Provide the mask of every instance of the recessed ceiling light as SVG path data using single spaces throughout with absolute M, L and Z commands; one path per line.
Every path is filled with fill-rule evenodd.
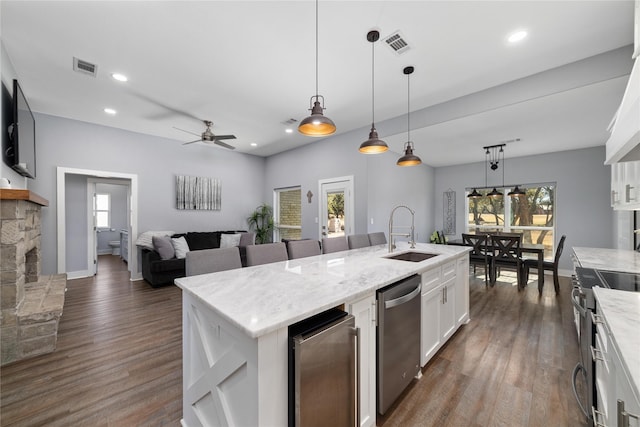
M 128 79 L 125 75 L 118 73 L 115 73 L 111 74 L 112 78 L 116 80 L 121 82 L 125 82 L 129 80 Z
M 521 41 L 526 38 L 528 34 L 527 31 L 521 30 L 519 30 L 509 35 L 507 39 L 509 43 L 516 43 Z
M 287 128 L 286 130 L 285 128 L 285 132 L 291 134 L 289 133 L 293 133 L 293 130 L 291 128 Z
M 257 143 L 251 143 L 250 145 L 253 147 L 257 147 Z
M 110 115 L 115 115 L 117 113 L 115 109 L 109 108 L 104 108 L 104 112 Z

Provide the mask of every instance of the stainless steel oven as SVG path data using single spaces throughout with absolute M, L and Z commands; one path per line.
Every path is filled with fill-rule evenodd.
M 572 292 L 572 300 L 580 348 L 581 360 L 574 369 L 572 381 L 574 394 L 590 426 L 594 425 L 593 415 L 598 408 L 597 394 L 595 385 L 596 371 L 596 366 L 591 349 L 596 347 L 596 329 L 594 323 L 594 317 L 597 313 L 595 300 L 592 289 L 596 286 L 624 291 L 640 292 L 640 274 L 622 272 L 599 270 L 589 268 L 575 267 L 574 286 Z M 582 399 L 578 396 L 577 382 L 580 375 L 586 385 L 586 396 Z

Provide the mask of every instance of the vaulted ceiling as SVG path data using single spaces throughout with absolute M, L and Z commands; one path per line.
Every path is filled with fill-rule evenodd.
M 507 157 L 601 145 L 606 141 L 607 127 L 621 99 L 631 67 L 630 48 L 617 55 L 593 57 L 632 44 L 634 1 L 319 1 L 318 5 L 318 92 L 325 97 L 326 114 L 336 122 L 338 134 L 358 130 L 355 137 L 366 141 L 372 118 L 372 50 L 365 34 L 375 27 L 382 35 L 375 45 L 375 119 L 379 134 L 398 153 L 407 139 L 407 107 L 410 98 L 412 141 L 426 164 L 438 166 L 485 160 L 481 147 L 517 138 L 521 141 L 508 144 Z M 4 1 L 0 3 L 2 42 L 33 111 L 169 138 L 179 144 L 196 138 L 178 128 L 198 134 L 205 129 L 200 120 L 212 120 L 215 134 L 235 134 L 238 138 L 229 142 L 240 152 L 266 156 L 322 140 L 301 136 L 290 122 L 308 116 L 309 100 L 315 93 L 316 52 L 315 1 L 42 1 Z M 95 78 L 73 71 L 73 57 L 98 65 Z M 404 53 L 395 53 L 383 40 L 397 31 L 409 45 Z M 508 44 L 506 36 L 523 28 L 529 36 L 517 44 Z M 413 64 L 410 91 L 402 68 Z M 128 75 L 128 83 L 117 82 L 110 76 L 116 72 Z M 114 116 L 103 113 L 106 106 L 118 111 Z

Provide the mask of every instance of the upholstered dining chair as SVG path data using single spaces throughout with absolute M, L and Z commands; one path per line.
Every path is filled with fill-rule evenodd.
M 480 235 L 476 234 L 467 234 L 463 233 L 462 236 L 463 244 L 472 247 L 472 249 L 469 253 L 469 261 L 474 267 L 474 272 L 477 265 L 484 267 L 485 285 L 490 284 L 489 276 L 492 274 L 490 270 L 492 255 L 489 254 L 488 242 L 490 241 L 490 236 L 484 234 Z M 492 279 L 491 283 L 493 283 Z
M 344 251 L 349 250 L 347 239 L 343 236 L 339 237 L 335 237 L 331 238 L 323 237 L 322 240 L 322 253 L 326 254 L 329 253 Z
M 294 259 L 318 255 L 320 255 L 321 251 L 320 244 L 318 240 L 292 240 L 287 242 L 287 248 L 289 259 Z
M 366 247 L 370 246 L 369 238 L 367 234 L 354 234 L 356 235 L 351 235 L 347 236 L 348 243 L 349 249 L 354 249 Z
M 370 246 L 378 245 L 383 244 L 387 244 L 387 240 L 384 232 L 372 232 L 374 233 L 369 233 L 368 235 Z
M 558 266 L 559 262 L 563 249 L 566 235 L 562 235 L 558 244 L 553 262 L 549 261 L 543 261 L 543 270 L 551 271 L 553 272 L 554 286 L 556 294 L 559 294 L 559 283 Z M 529 274 L 529 270 L 533 268 L 537 271 L 538 263 L 537 259 L 525 259 L 523 267 L 524 273 L 524 277 L 523 279 L 525 284 L 528 283 Z M 542 282 L 544 284 L 544 277 Z
M 209 249 L 190 251 L 186 253 L 185 264 L 185 272 L 187 276 L 191 276 L 228 270 L 242 267 L 240 252 L 238 247 L 230 247 L 228 248 L 221 248 Z
M 492 246 L 494 253 L 492 260 L 491 272 L 490 275 L 492 284 L 495 284 L 497 276 L 497 270 L 505 268 L 515 270 L 517 274 L 518 289 L 522 289 L 524 285 L 523 274 L 523 262 L 521 254 L 521 236 L 493 235 L 491 238 Z
M 270 243 L 255 245 L 246 246 L 247 267 L 288 260 L 288 256 L 285 243 L 278 242 L 276 243 Z

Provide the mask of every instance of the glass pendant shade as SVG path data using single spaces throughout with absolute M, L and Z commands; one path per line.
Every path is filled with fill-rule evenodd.
M 508 193 L 508 196 L 515 196 L 526 195 L 526 193 L 525 191 L 521 189 L 516 185 L 514 189 Z
M 311 110 L 311 115 L 301 121 L 298 127 L 299 132 L 307 136 L 318 137 L 326 136 L 335 133 L 336 127 L 331 119 L 323 115 L 323 111 L 324 109 L 319 100 L 318 101 L 319 96 L 315 96 L 316 100 Z
M 383 141 L 379 139 L 377 131 L 372 123 L 372 127 L 369 135 L 369 139 L 361 144 L 359 148 L 359 152 L 366 154 L 375 154 L 384 152 L 388 150 L 387 144 Z
M 483 195 L 479 193 L 475 187 L 472 192 L 466 197 L 471 198 L 481 198 L 482 196 Z
M 418 165 L 422 163 L 420 158 L 413 153 L 413 146 L 411 142 L 407 142 L 405 146 L 405 153 L 402 157 L 398 159 L 397 164 L 399 166 L 411 166 Z
M 494 187 L 490 193 L 487 195 L 492 198 L 502 197 L 504 195 Z

